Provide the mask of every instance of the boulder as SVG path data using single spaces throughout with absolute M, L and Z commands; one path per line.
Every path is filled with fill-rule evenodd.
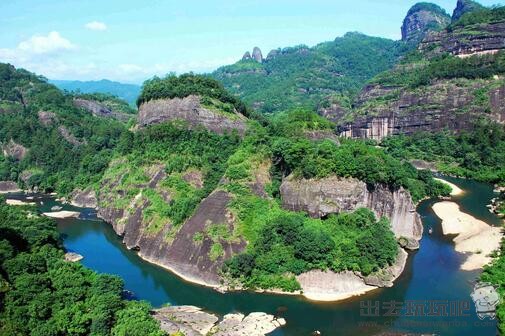
M 85 190 L 83 190 L 77 189 L 73 191 L 71 195 L 70 194 L 71 205 L 76 206 L 74 207 L 89 208 L 96 208 L 98 205 L 96 193 L 93 189 L 89 188 Z

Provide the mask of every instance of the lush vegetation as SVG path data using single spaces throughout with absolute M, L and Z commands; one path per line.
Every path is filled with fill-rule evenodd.
M 477 6 L 471 11 L 464 14 L 457 20 L 451 24 L 448 28 L 449 31 L 455 30 L 459 28 L 465 28 L 473 25 L 480 24 L 486 24 L 503 21 L 505 17 L 505 6 L 499 6 L 491 8 L 486 8 L 477 4 Z
M 33 211 L 7 206 L 2 198 L 0 202 L 0 334 L 5 335 L 135 335 L 164 335 L 159 329 L 159 324 L 149 314 L 150 306 L 146 303 L 135 301 L 126 301 L 122 298 L 123 284 L 119 278 L 104 274 L 97 274 L 76 263 L 64 262 L 63 253 L 54 221 L 29 214 Z
M 420 159 L 438 163 L 438 169 L 445 173 L 493 183 L 505 183 L 505 131 L 501 125 L 491 122 L 481 121 L 476 126 L 474 130 L 469 132 L 462 132 L 456 135 L 450 132 L 430 133 L 419 133 L 412 136 L 396 136 L 385 139 L 382 144 L 386 148 L 386 152 L 397 158 L 412 159 Z
M 79 98 L 96 101 L 101 103 L 112 111 L 117 112 L 128 114 L 136 114 L 137 110 L 130 105 L 124 100 L 121 99 L 116 96 L 110 94 L 104 93 L 72 93 L 77 98 Z
M 494 285 L 500 295 L 502 299 L 500 303 L 497 308 L 497 317 L 499 321 L 498 328 L 501 334 L 505 332 L 505 302 L 503 302 L 503 298 L 505 297 L 505 241 L 502 241 L 501 247 L 492 263 L 484 268 L 484 270 L 480 278 L 481 281 L 490 283 Z
M 394 70 L 382 73 L 370 81 L 377 84 L 395 86 L 401 86 L 413 88 L 430 84 L 433 80 L 442 79 L 467 78 L 468 79 L 491 78 L 496 75 L 505 73 L 505 52 L 500 52 L 493 55 L 484 55 L 461 58 L 447 54 L 435 57 L 427 61 L 420 52 L 417 51 L 410 54 L 403 62 L 402 66 L 398 66 Z
M 337 94 L 351 95 L 357 92 L 365 82 L 377 74 L 392 67 L 398 58 L 407 48 L 401 43 L 386 39 L 371 37 L 357 33 L 348 33 L 344 37 L 338 38 L 331 42 L 322 43 L 311 48 L 304 46 L 291 47 L 277 50 L 277 55 L 266 59 L 262 64 L 252 60 L 240 61 L 232 65 L 223 67 L 214 72 L 211 76 L 221 81 L 228 90 L 237 95 L 245 102 L 261 112 L 271 113 L 288 110 L 297 107 L 307 107 L 314 109 L 327 96 Z
M 226 103 L 231 105 L 239 112 L 247 116 L 249 115 L 245 106 L 241 101 L 224 89 L 222 85 L 217 81 L 209 77 L 188 73 L 180 76 L 170 74 L 163 78 L 155 77 L 145 82 L 142 88 L 142 92 L 137 100 L 138 107 L 144 102 L 155 99 L 160 99 L 164 98 L 171 99 L 176 97 L 183 98 L 193 94 L 209 98 L 213 98 L 222 103 Z
M 140 85 L 131 84 L 127 84 L 106 80 L 105 79 L 98 81 L 79 81 L 57 80 L 50 80 L 49 82 L 55 85 L 62 90 L 68 91 L 77 94 L 88 94 L 101 93 L 118 97 L 134 107 L 137 97 L 138 99 L 141 89 Z
M 411 7 L 407 14 L 407 16 L 409 16 L 417 12 L 422 11 L 426 11 L 430 12 L 443 16 L 449 17 L 449 15 L 444 9 L 437 5 L 432 3 L 424 2 L 420 2 Z
M 85 187 L 97 183 L 108 164 L 113 151 L 122 133 L 126 131 L 126 125 L 111 119 L 99 119 L 86 112 L 74 107 L 72 103 L 72 96 L 64 94 L 54 86 L 47 83 L 45 79 L 7 64 L 0 64 L 0 110 L 6 113 L 0 113 L 0 141 L 4 147 L 12 141 L 25 147 L 28 151 L 25 157 L 17 159 L 0 155 L 0 180 L 9 180 L 18 181 L 22 187 L 37 188 L 42 191 L 57 191 L 65 195 L 77 187 Z M 41 113 L 50 113 L 45 122 L 39 115 Z M 71 136 L 65 136 L 66 132 Z

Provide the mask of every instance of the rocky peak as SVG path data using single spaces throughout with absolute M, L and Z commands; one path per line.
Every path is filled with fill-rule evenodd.
M 402 32 L 402 40 L 409 42 L 418 42 L 423 39 L 428 31 L 439 30 L 447 26 L 451 22 L 451 17 L 440 7 L 434 4 L 422 2 L 415 5 L 409 10 L 401 28 Z
M 271 50 L 268 54 L 266 59 L 269 60 L 273 59 L 279 55 L 280 54 L 280 50 L 278 49 L 275 49 Z
M 453 13 L 452 18 L 452 22 L 456 21 L 460 18 L 465 14 L 476 10 L 482 9 L 485 7 L 480 4 L 474 1 L 470 0 L 458 0 L 457 5 Z
M 245 52 L 242 58 L 243 62 L 245 60 L 250 60 L 252 59 L 251 55 L 249 51 L 248 51 L 246 52 Z
M 263 56 L 261 51 L 259 47 L 254 47 L 253 51 L 252 56 L 253 59 L 260 63 L 263 61 Z

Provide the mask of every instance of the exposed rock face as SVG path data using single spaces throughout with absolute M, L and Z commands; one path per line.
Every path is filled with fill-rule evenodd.
M 96 208 L 98 205 L 97 197 L 96 196 L 96 192 L 92 189 L 90 188 L 83 191 L 84 190 L 74 190 L 74 191 L 70 197 L 72 205 L 77 207 L 88 208 Z
M 75 146 L 79 146 L 85 144 L 86 144 L 86 140 L 82 141 L 79 140 L 72 134 L 70 132 L 65 126 L 62 125 L 58 127 L 58 130 L 60 134 L 64 139 L 70 143 Z
M 456 21 L 460 18 L 465 14 L 470 12 L 484 8 L 482 5 L 474 1 L 470 0 L 458 0 L 457 5 L 453 13 L 452 18 L 452 22 Z
M 261 51 L 259 47 L 254 47 L 253 51 L 252 56 L 253 59 L 260 63 L 263 62 L 263 56 Z
M 246 130 L 246 118 L 238 112 L 231 114 L 220 113 L 203 107 L 200 102 L 200 97 L 191 94 L 190 96 L 183 98 L 152 100 L 141 105 L 139 109 L 138 122 L 141 127 L 144 127 L 153 124 L 176 120 L 182 120 L 187 122 L 189 128 L 203 127 L 211 131 L 221 134 L 226 133 L 231 133 L 234 129 L 242 136 Z
M 304 132 L 305 137 L 309 139 L 314 141 L 323 140 L 329 140 L 337 144 L 339 144 L 338 136 L 333 132 L 335 131 L 327 130 L 317 130 L 313 131 L 308 131 Z
M 211 260 L 210 253 L 213 243 L 211 239 L 205 235 L 202 240 L 197 241 L 194 238 L 197 233 L 204 233 L 213 224 L 227 224 L 232 232 L 235 224 L 233 216 L 227 208 L 231 198 L 227 192 L 219 190 L 215 191 L 202 201 L 189 219 L 179 227 L 175 227 L 169 222 L 165 223 L 161 229 L 155 232 L 149 230 L 144 215 L 144 211 L 149 205 L 149 201 L 143 198 L 141 191 L 127 208 L 116 208 L 110 199 L 115 197 L 112 190 L 121 195 L 125 192 L 114 188 L 124 176 L 120 175 L 113 179 L 103 181 L 102 190 L 109 190 L 109 192 L 99 194 L 99 216 L 112 225 L 117 234 L 123 237 L 123 241 L 128 248 L 138 250 L 141 257 L 171 270 L 190 281 L 216 287 L 220 284 L 218 272 L 221 268 L 224 261 L 228 259 L 233 255 L 243 251 L 246 244 L 241 240 L 226 241 L 220 239 L 224 254 L 215 260 Z M 164 167 L 160 166 L 151 176 L 148 183 L 136 186 L 141 190 L 145 188 L 157 188 L 165 176 Z M 171 195 L 166 195 L 169 201 Z
M 263 336 L 286 324 L 285 320 L 281 318 L 276 318 L 272 315 L 257 312 L 246 315 L 239 313 L 225 315 L 222 320 L 218 323 L 219 319 L 216 315 L 205 312 L 200 308 L 192 306 L 171 306 L 154 310 L 154 318 L 160 321 L 161 329 L 171 335 L 180 332 L 187 336 L 203 336 L 211 334 L 218 336 L 239 336 L 243 335 L 254 336 Z
M 0 181 L 0 194 L 13 192 L 17 192 L 21 191 L 16 183 L 11 181 Z
M 353 122 L 340 124 L 339 131 L 341 136 L 353 138 L 363 138 L 380 140 L 389 135 L 404 134 L 412 134 L 419 131 L 426 131 L 435 132 L 447 129 L 457 131 L 471 129 L 477 119 L 483 116 L 500 123 L 505 123 L 505 86 L 498 81 L 493 80 L 483 81 L 460 80 L 438 81 L 430 85 L 418 88 L 414 90 L 394 87 L 385 87 L 378 85 L 372 85 L 364 88 L 356 104 L 358 109 L 362 106 L 366 107 L 365 115 L 361 115 L 355 118 Z M 489 107 L 476 99 L 476 91 L 495 84 L 501 84 L 496 88 L 491 88 L 488 93 L 489 99 Z M 388 103 L 369 106 L 364 104 L 374 100 L 379 101 L 381 97 L 387 98 Z
M 23 146 L 19 144 L 18 144 L 11 139 L 8 143 L 1 145 L 2 151 L 4 156 L 7 157 L 11 157 L 19 161 L 23 160 L 28 153 L 28 149 Z
M 410 9 L 404 21 L 401 29 L 402 33 L 402 41 L 416 42 L 421 40 L 429 30 L 437 30 L 445 27 L 450 23 L 450 19 L 449 15 L 445 13 L 443 9 L 435 5 L 431 5 L 429 7 L 418 4 Z
M 478 24 L 462 27 L 457 27 L 451 32 L 445 31 L 429 33 L 419 46 L 419 49 L 429 54 L 439 54 L 447 52 L 460 57 L 466 57 L 477 54 L 492 54 L 496 53 L 500 50 L 505 49 L 505 21 L 487 24 Z
M 271 60 L 278 56 L 281 52 L 279 49 L 274 49 L 272 50 L 268 53 L 268 54 L 266 58 L 267 61 Z
M 242 58 L 242 60 L 247 61 L 247 60 L 251 60 L 252 59 L 251 55 L 249 51 L 245 52 Z
M 100 103 L 95 101 L 78 98 L 74 98 L 73 103 L 75 107 L 82 108 L 87 111 L 88 111 L 94 115 L 100 117 L 105 117 L 114 118 L 123 121 L 128 121 L 131 116 L 127 114 L 115 111 L 113 111 L 107 107 Z
M 415 212 L 416 207 L 407 191 L 402 188 L 393 191 L 381 185 L 377 185 L 373 190 L 369 190 L 364 182 L 355 179 L 332 177 L 316 180 L 297 179 L 289 177 L 283 181 L 280 189 L 282 200 L 282 204 L 285 209 L 296 211 L 304 211 L 313 217 L 323 217 L 331 213 L 350 212 L 362 207 L 367 207 L 374 211 L 377 217 L 385 216 L 390 220 L 393 232 L 397 238 L 405 237 L 408 241 L 408 248 L 418 248 L 416 241 L 420 240 L 423 228 L 419 215 Z
M 49 126 L 53 124 L 53 123 L 57 121 L 56 114 L 52 112 L 44 111 L 39 111 L 38 114 L 39 121 L 45 126 Z

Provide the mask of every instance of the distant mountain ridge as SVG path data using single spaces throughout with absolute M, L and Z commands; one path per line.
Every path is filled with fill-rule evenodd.
M 70 91 L 78 91 L 85 94 L 92 93 L 105 93 L 114 95 L 126 101 L 131 105 L 135 105 L 136 100 L 140 93 L 141 87 L 140 85 L 132 84 L 127 84 L 104 79 L 97 81 L 62 80 L 50 80 L 48 81 L 63 90 Z

